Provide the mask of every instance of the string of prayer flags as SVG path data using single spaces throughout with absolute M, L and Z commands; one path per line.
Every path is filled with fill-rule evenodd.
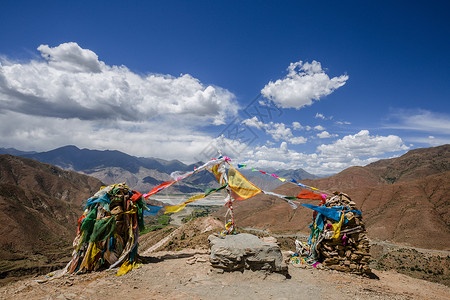
M 327 195 L 323 193 L 317 194 L 316 193 L 306 194 L 308 192 L 304 192 L 299 194 L 297 198 L 300 199 L 309 199 L 320 200 L 324 201 L 327 197 Z M 279 179 L 281 182 L 285 182 L 286 180 L 285 178 L 279 177 L 279 176 L 275 174 L 271 174 L 266 172 L 252 167 L 251 170 L 253 172 L 259 172 L 266 175 Z M 320 192 L 317 188 L 305 185 L 296 181 L 297 180 L 293 179 L 290 181 L 301 187 L 309 189 Z M 245 164 L 238 164 L 238 168 L 243 168 L 248 166 Z M 284 198 L 289 200 L 290 197 L 281 196 L 281 198 Z
M 308 186 L 296 181 L 297 180 L 293 179 L 289 182 L 292 182 L 301 187 L 307 188 L 310 189 L 317 191 L 318 191 L 320 190 L 314 187 Z M 325 197 L 326 199 L 327 195 L 322 193 L 320 194 L 323 194 Z
M 149 192 L 143 195 L 145 199 L 147 199 L 152 195 L 153 195 L 170 186 L 177 182 L 190 176 L 195 173 L 207 168 L 211 168 L 216 165 L 218 165 L 223 162 L 231 160 L 227 157 L 221 157 L 218 159 L 213 159 L 199 167 L 194 169 L 193 171 L 183 173 L 178 171 L 173 172 L 171 173 L 171 177 L 175 179 L 174 181 L 167 181 L 154 188 Z
M 275 174 L 271 174 L 264 171 L 260 170 L 257 169 L 252 167 L 251 170 L 253 172 L 259 172 L 266 175 L 276 178 L 283 182 L 287 181 L 286 180 L 285 178 L 279 177 L 279 176 Z M 241 168 L 248 166 L 245 164 L 238 164 L 238 167 Z

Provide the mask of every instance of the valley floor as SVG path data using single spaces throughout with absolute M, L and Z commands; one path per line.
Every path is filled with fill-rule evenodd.
M 0 288 L 0 299 L 7 299 L 169 299 L 334 299 L 450 299 L 450 288 L 443 285 L 409 277 L 392 271 L 373 271 L 380 279 L 371 279 L 335 271 L 289 267 L 290 280 L 279 274 L 272 274 L 267 276 L 262 273 L 249 271 L 243 272 L 222 273 L 211 271 L 208 255 L 205 250 L 195 250 L 185 249 L 177 252 L 160 252 L 152 253 L 149 262 L 123 276 L 116 276 L 112 271 L 94 272 L 89 274 L 64 276 L 59 278 L 48 278 L 42 276 L 10 283 Z

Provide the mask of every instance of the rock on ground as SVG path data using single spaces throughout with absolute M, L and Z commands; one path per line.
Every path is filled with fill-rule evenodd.
M 287 274 L 287 266 L 283 262 L 283 256 L 279 247 L 276 243 L 265 242 L 254 235 L 246 233 L 241 233 L 236 235 L 219 236 L 215 235 L 210 235 L 208 239 L 211 247 L 210 262 L 212 267 L 222 269 L 226 271 L 242 271 L 245 269 L 255 271 L 259 270 L 269 272 L 275 272 Z

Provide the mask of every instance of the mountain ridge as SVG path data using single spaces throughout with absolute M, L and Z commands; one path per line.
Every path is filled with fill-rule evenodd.
M 162 183 L 163 182 L 173 180 L 170 174 L 175 171 L 188 172 L 203 164 L 203 162 L 198 162 L 188 165 L 178 160 L 167 160 L 156 158 L 135 157 L 116 150 L 100 150 L 80 149 L 72 144 L 48 151 L 31 153 L 10 148 L 0 148 L 0 153 L 10 152 L 19 153 L 21 157 L 31 158 L 44 163 L 48 163 L 59 167 L 66 170 L 73 170 L 96 178 L 109 185 L 120 182 L 126 182 L 129 186 L 138 191 L 145 192 Z M 194 175 L 166 189 L 165 192 L 172 194 L 203 192 L 206 188 L 219 187 L 216 179 L 208 172 L 202 172 Z M 249 180 L 254 181 L 260 187 L 265 190 L 270 190 L 279 186 L 282 182 L 277 182 L 257 172 L 241 170 Z M 318 178 L 318 176 L 309 173 L 301 169 L 291 169 L 289 170 L 276 170 L 280 176 L 284 176 L 290 179 Z

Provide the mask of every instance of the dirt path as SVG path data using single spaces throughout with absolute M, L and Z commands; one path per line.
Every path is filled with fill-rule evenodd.
M 402 248 L 411 249 L 424 253 L 435 254 L 443 256 L 450 256 L 450 251 L 446 250 L 442 250 L 428 249 L 415 247 L 391 243 L 384 241 L 371 241 L 371 244 L 376 245 L 380 245 L 385 247 L 397 249 Z
M 122 276 L 115 276 L 113 272 L 99 272 L 81 275 L 71 275 L 40 283 L 36 280 L 43 277 L 16 282 L 0 288 L 0 299 L 164 299 L 450 299 L 450 289 L 442 285 L 408 277 L 394 272 L 376 272 L 380 279 L 370 279 L 335 271 L 289 267 L 290 280 L 279 274 L 265 275 L 259 272 L 247 272 L 220 273 L 210 270 L 208 256 L 204 251 L 184 250 L 177 252 L 154 252 L 151 262 Z
M 186 206 L 183 210 L 177 213 L 176 213 L 171 216 L 170 224 L 178 226 L 182 226 L 184 224 L 182 221 L 183 218 L 190 215 L 194 210 L 195 208 L 191 206 Z
M 162 239 L 158 242 L 147 249 L 141 254 L 145 256 L 148 255 L 156 250 L 162 246 L 176 235 L 180 231 L 180 227 L 170 233 L 169 235 Z

